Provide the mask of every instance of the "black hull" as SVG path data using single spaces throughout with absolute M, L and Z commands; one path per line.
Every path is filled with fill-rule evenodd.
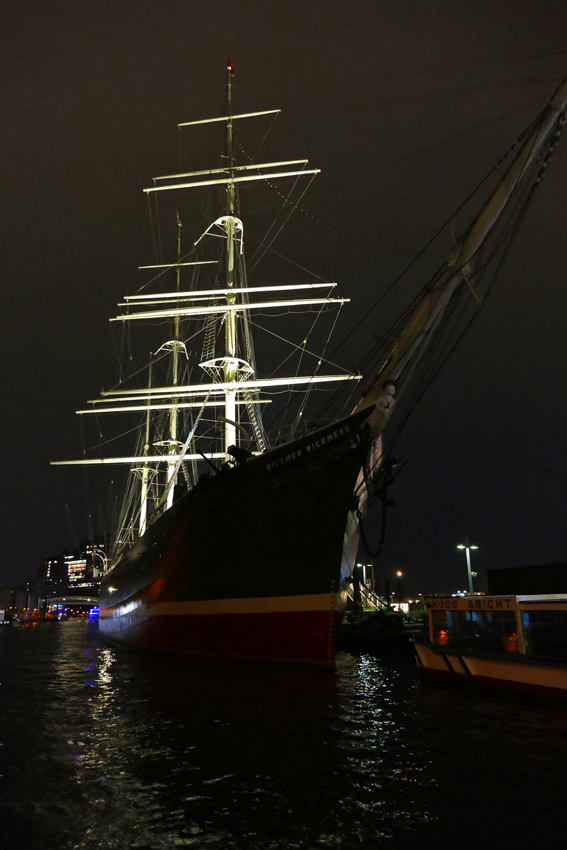
M 147 530 L 104 581 L 101 590 L 101 630 L 111 638 L 135 646 L 209 655 L 248 657 L 333 664 L 337 620 L 337 597 L 346 517 L 352 506 L 353 488 L 367 449 L 359 429 L 369 411 L 365 411 L 209 478 L 177 502 Z

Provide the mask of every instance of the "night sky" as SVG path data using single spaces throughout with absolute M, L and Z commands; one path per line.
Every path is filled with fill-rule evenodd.
M 0 583 L 15 583 L 36 575 L 41 560 L 74 545 L 64 506 L 68 503 L 78 537 L 86 534 L 86 490 L 83 471 L 52 468 L 48 463 L 80 449 L 76 410 L 117 379 L 116 358 L 108 321 L 121 297 L 139 287 L 138 266 L 153 259 L 144 186 L 176 166 L 178 122 L 223 115 L 226 56 L 233 61 L 235 112 L 282 108 L 271 142 L 280 159 L 307 157 L 321 172 L 291 223 L 291 233 L 303 233 L 297 260 L 340 286 L 340 294 L 351 298 L 348 326 L 365 319 L 352 344 L 364 351 L 424 284 L 452 244 L 449 227 L 427 251 L 417 270 L 369 315 L 369 309 L 515 140 L 567 72 L 567 8 L 558 0 L 359 0 L 350 4 L 328 0 L 239 0 L 238 4 L 217 0 L 4 0 L 0 9 L 0 163 L 2 172 L 0 210 L 3 477 Z M 455 547 L 465 535 L 479 545 L 474 564 L 481 581 L 487 568 L 567 560 L 565 508 L 567 408 L 566 376 L 567 256 L 567 143 L 564 139 L 534 200 L 489 303 L 414 414 L 395 450 L 408 461 L 396 482 L 380 568 L 383 578 L 402 568 L 408 592 L 453 591 L 466 585 L 465 558 Z M 380 515 L 377 508 L 368 533 L 377 542 Z

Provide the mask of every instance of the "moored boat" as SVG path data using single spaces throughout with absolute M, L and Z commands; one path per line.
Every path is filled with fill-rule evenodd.
M 429 599 L 429 633 L 413 637 L 419 667 L 424 676 L 440 681 L 567 698 L 567 594 L 541 594 L 516 596 L 493 596 L 471 595 L 463 597 L 438 597 Z

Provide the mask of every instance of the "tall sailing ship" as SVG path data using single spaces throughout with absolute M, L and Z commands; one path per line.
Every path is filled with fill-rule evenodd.
M 320 356 L 312 373 L 259 378 L 251 330 L 259 313 L 338 308 L 348 299 L 334 297 L 335 283 L 322 281 L 248 286 L 244 256 L 244 225 L 239 202 L 239 187 L 260 182 L 273 186 L 280 180 L 300 181 L 317 173 L 305 160 L 237 163 L 235 127 L 278 111 L 232 114 L 232 67 L 228 65 L 226 115 L 178 126 L 224 125 L 224 149 L 219 167 L 158 177 L 145 191 L 151 201 L 175 193 L 175 198 L 206 186 L 222 196 L 222 207 L 211 214 L 198 238 L 185 251 L 179 216 L 176 259 L 141 268 L 149 275 L 149 283 L 122 303 L 124 311 L 112 320 L 126 329 L 141 325 L 169 329 L 144 370 L 100 395 L 81 416 L 134 415 L 141 417 L 136 451 L 126 456 L 58 461 L 62 464 L 119 464 L 130 470 L 111 554 L 111 565 L 100 589 L 100 629 L 107 638 L 129 646 L 198 655 L 334 666 L 336 635 L 356 561 L 361 525 L 385 473 L 381 437 L 395 404 L 454 315 L 456 306 L 467 299 L 477 310 L 482 303 L 481 282 L 488 261 L 514 234 L 566 120 L 567 82 L 563 83 L 525 133 L 499 184 L 433 278 L 421 290 L 361 393 L 359 373 L 330 371 L 328 358 Z M 357 388 L 358 403 L 351 404 L 351 414 L 323 424 L 320 418 L 305 424 L 305 403 L 314 388 L 325 385 Z M 283 390 L 301 399 L 290 430 L 268 431 L 261 416 Z M 211 428 L 221 427 L 223 440 L 211 438 Z M 165 365 L 167 377 L 157 377 Z

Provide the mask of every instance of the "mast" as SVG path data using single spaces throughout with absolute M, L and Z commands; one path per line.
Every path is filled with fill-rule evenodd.
M 227 306 L 232 306 L 236 303 L 234 262 L 235 200 L 233 134 L 232 109 L 232 80 L 233 70 L 229 60 L 227 66 L 227 98 L 226 153 L 228 168 L 229 181 L 226 188 L 226 215 L 224 224 L 226 235 L 226 281 L 227 291 L 226 298 Z M 237 339 L 236 326 L 237 318 L 235 309 L 228 309 L 225 318 L 225 344 L 224 383 L 235 383 L 237 378 Z M 228 448 L 236 443 L 236 428 L 235 424 L 236 410 L 236 392 L 233 388 L 225 390 L 225 412 L 224 449 L 229 460 Z
M 172 478 L 176 473 L 176 462 L 174 458 L 178 452 L 178 418 L 179 414 L 177 404 L 178 398 L 174 396 L 170 408 L 169 427 L 169 453 L 172 457 L 168 463 L 167 468 L 166 486 L 167 494 L 166 509 L 172 506 L 174 493 L 174 482 Z M 173 324 L 174 334 L 170 344 L 172 352 L 172 383 L 175 388 L 179 382 L 179 359 L 180 349 L 184 346 L 180 339 L 180 314 L 176 312 L 173 318 Z M 181 222 L 177 214 L 177 255 L 176 278 L 176 292 L 180 293 L 181 255 Z M 180 306 L 177 301 L 176 307 Z
M 140 538 L 145 533 L 147 522 L 147 507 L 148 487 L 150 470 L 148 461 L 146 460 L 142 468 L 142 477 L 140 511 L 139 534 Z M 146 425 L 145 434 L 144 455 L 147 459 L 149 455 L 150 445 L 150 432 L 151 412 L 149 407 L 146 413 Z M 152 370 L 152 356 L 150 356 L 148 387 L 151 388 Z

